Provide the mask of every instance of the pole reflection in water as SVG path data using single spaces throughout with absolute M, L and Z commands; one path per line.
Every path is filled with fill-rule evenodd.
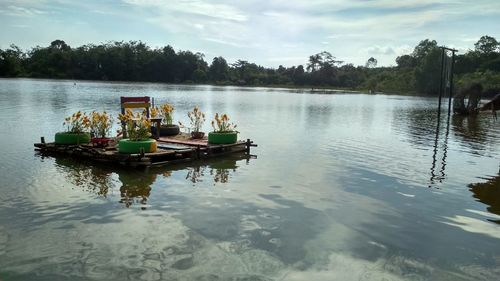
M 443 155 L 441 161 L 441 166 L 439 170 L 439 174 L 436 173 L 437 158 L 438 152 L 438 147 L 440 136 L 440 119 L 438 116 L 436 129 L 435 134 L 433 150 L 432 163 L 430 171 L 431 174 L 429 187 L 433 187 L 437 182 L 442 184 L 446 176 L 445 172 L 446 166 L 446 162 L 448 146 L 449 133 L 450 129 L 450 115 L 447 118 L 447 123 L 446 128 L 443 145 Z
M 114 190 L 119 189 L 119 202 L 128 208 L 137 205 L 143 210 L 151 207 L 148 202 L 152 193 L 152 189 L 159 176 L 168 178 L 172 176 L 174 172 L 182 172 L 187 171 L 185 179 L 191 182 L 193 186 L 200 182 L 209 179 L 213 181 L 213 185 L 229 183 L 232 175 L 237 171 L 239 161 L 244 161 L 247 165 L 251 157 L 244 154 L 222 158 L 214 159 L 196 163 L 196 165 L 177 165 L 166 167 L 153 168 L 142 170 L 119 167 L 110 167 L 102 165 L 95 165 L 85 161 L 81 162 L 67 157 L 56 158 L 56 162 L 57 166 L 71 184 L 88 192 L 94 193 L 107 199 Z

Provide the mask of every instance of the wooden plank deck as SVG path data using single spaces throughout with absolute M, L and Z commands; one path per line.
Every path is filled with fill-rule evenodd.
M 93 161 L 115 163 L 128 166 L 154 166 L 172 164 L 182 162 L 189 162 L 194 160 L 211 158 L 230 154 L 243 152 L 250 155 L 250 147 L 257 146 L 249 140 L 245 141 L 239 141 L 235 144 L 219 145 L 208 144 L 207 139 L 197 140 L 192 140 L 183 135 L 172 137 L 158 139 L 158 151 L 151 153 L 125 154 L 119 153 L 116 144 L 105 148 L 93 146 L 92 144 L 74 145 L 57 145 L 54 143 L 45 143 L 43 136 L 42 142 L 34 144 L 35 148 L 39 153 L 49 155 L 58 155 L 62 154 L 76 158 L 85 158 Z
M 171 137 L 161 137 L 157 139 L 159 145 L 168 144 L 182 145 L 185 146 L 190 147 L 211 148 L 219 148 L 230 147 L 235 146 L 246 145 L 246 141 L 238 141 L 233 144 L 209 144 L 206 136 L 202 139 L 192 139 L 187 133 L 182 133 L 178 135 Z

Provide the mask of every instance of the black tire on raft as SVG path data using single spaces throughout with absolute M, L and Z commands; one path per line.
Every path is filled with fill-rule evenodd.
M 160 136 L 174 136 L 179 134 L 180 133 L 180 129 L 178 125 L 164 125 L 160 126 Z

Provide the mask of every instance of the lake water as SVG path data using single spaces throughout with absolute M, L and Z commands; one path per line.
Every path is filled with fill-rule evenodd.
M 436 116 L 437 99 L 432 98 L 342 93 L 311 93 L 305 90 L 149 84 L 0 79 L 0 280 L 500 280 L 500 120 L 495 121 L 489 112 L 474 118 L 453 117 L 448 125 L 444 107 L 439 127 Z M 238 125 L 241 139 L 252 138 L 259 146 L 251 151 L 257 158 L 232 157 L 177 166 L 140 170 L 100 165 L 63 158 L 41 157 L 32 148 L 42 135 L 51 142 L 55 132 L 63 130 L 63 118 L 77 111 L 105 110 L 114 114 L 119 112 L 119 96 L 154 96 L 156 103 L 170 102 L 175 106 L 174 120 L 187 122 L 186 113 L 197 104 L 210 117 L 216 112 L 226 112 Z M 209 131 L 209 119 L 204 130 Z

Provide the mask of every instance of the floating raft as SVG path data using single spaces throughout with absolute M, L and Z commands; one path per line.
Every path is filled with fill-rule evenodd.
M 126 166 L 157 166 L 187 162 L 203 159 L 211 158 L 236 153 L 245 153 L 250 155 L 250 147 L 257 147 L 249 138 L 245 141 L 239 141 L 233 144 L 225 144 L 221 145 L 209 144 L 207 139 L 194 140 L 189 138 L 187 134 L 181 134 L 174 137 L 160 137 L 157 141 L 157 151 L 153 153 L 126 154 L 118 152 L 118 145 L 114 143 L 106 147 L 99 147 L 92 144 L 70 145 L 60 145 L 53 143 L 46 143 L 42 136 L 41 143 L 34 143 L 35 150 L 44 155 L 66 155 L 77 158 L 85 158 L 97 162 L 114 163 Z

